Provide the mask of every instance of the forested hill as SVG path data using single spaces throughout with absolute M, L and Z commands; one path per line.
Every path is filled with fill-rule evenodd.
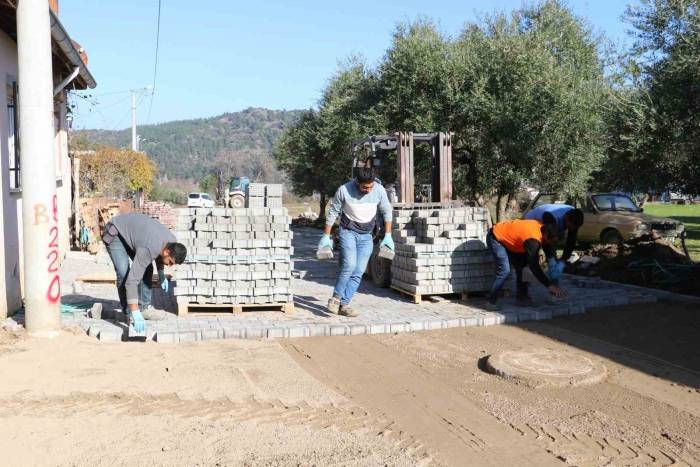
M 259 108 L 249 108 L 240 112 L 228 113 L 211 118 L 175 121 L 153 125 L 138 126 L 138 131 L 142 138 L 141 149 L 147 153 L 159 167 L 160 175 L 171 178 L 199 180 L 215 168 L 217 158 L 249 160 L 256 159 L 263 165 L 271 165 L 271 153 L 273 145 L 284 129 L 298 118 L 301 111 L 271 110 Z M 121 147 L 131 147 L 131 130 L 128 128 L 120 131 L 104 130 L 81 130 L 76 132 L 76 138 L 86 138 L 91 143 Z

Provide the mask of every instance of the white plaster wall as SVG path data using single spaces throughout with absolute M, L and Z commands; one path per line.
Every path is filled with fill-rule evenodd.
M 0 202 L 0 319 L 20 308 L 22 303 L 20 281 L 22 266 L 20 262 L 21 256 L 21 232 L 20 228 L 21 208 L 21 193 L 10 193 L 7 105 L 6 84 L 9 79 L 17 80 L 17 56 L 16 43 L 8 36 L 0 30 L 0 177 L 1 181 Z
M 65 257 L 70 248 L 71 188 L 71 165 L 68 151 L 66 97 L 64 91 L 57 98 L 55 116 L 55 143 L 56 175 L 57 185 L 56 189 L 58 206 L 59 250 L 61 260 Z

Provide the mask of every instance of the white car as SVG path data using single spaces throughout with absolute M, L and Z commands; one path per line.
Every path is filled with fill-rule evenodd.
M 188 196 L 187 206 L 191 208 L 210 208 L 215 206 L 215 203 L 207 193 L 190 193 Z

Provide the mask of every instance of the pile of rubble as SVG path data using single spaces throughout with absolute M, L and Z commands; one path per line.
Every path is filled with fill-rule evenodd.
M 192 304 L 250 304 L 289 303 L 293 301 L 291 286 L 293 250 L 289 216 L 285 207 L 261 207 L 256 208 L 243 208 L 179 209 L 176 227 L 176 238 L 188 248 L 187 261 L 175 271 L 176 282 L 174 291 L 179 303 Z
M 489 216 L 486 208 L 474 207 L 433 207 L 429 205 L 423 207 L 420 204 L 394 208 L 393 237 L 396 244 L 396 255 L 392 263 L 392 287 L 412 294 L 419 295 L 478 292 L 488 290 L 494 278 L 494 265 L 492 256 L 486 245 L 486 237 L 489 227 Z
M 155 219 L 165 226 L 170 229 L 174 229 L 176 225 L 176 213 L 174 208 L 170 204 L 156 201 L 148 201 L 142 204 L 143 206 L 135 211 L 149 216 Z

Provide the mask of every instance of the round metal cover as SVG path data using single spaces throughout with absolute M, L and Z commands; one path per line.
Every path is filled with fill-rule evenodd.
M 605 378 L 607 371 L 603 364 L 579 353 L 563 350 L 538 348 L 534 349 L 507 350 L 488 356 L 486 363 L 486 371 L 533 387 L 552 386 L 575 386 L 598 383 Z

